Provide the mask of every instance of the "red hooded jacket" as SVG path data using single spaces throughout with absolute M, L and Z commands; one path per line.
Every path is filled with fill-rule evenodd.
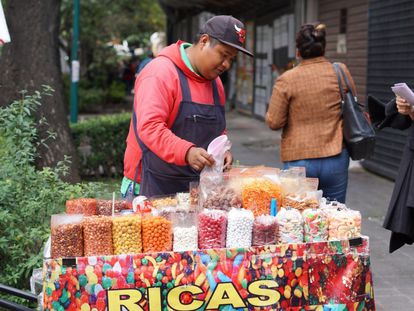
M 182 41 L 178 41 L 162 50 L 158 57 L 151 61 L 138 76 L 135 82 L 134 93 L 134 108 L 137 118 L 137 131 L 141 141 L 159 157 L 165 161 L 177 165 L 186 165 L 185 157 L 188 149 L 194 145 L 193 143 L 182 139 L 173 134 L 170 129 L 176 118 L 182 97 L 179 78 L 174 64 L 181 69 L 187 78 L 193 102 L 214 104 L 213 93 L 211 81 L 197 75 L 188 68 L 181 57 L 180 48 Z M 141 159 L 141 150 L 135 137 L 132 119 L 131 120 L 124 160 L 124 176 L 132 180 L 134 179 L 136 168 Z M 219 76 L 216 80 L 221 104 L 225 104 L 225 95 L 222 83 Z M 139 171 L 136 182 L 140 183 L 141 168 Z

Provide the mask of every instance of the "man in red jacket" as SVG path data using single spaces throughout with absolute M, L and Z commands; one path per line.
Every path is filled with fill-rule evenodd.
M 149 196 L 188 191 L 189 182 L 198 180 L 200 171 L 206 166 L 214 165 L 214 159 L 206 151 L 208 145 L 212 140 L 226 131 L 226 126 L 224 109 L 225 99 L 224 90 L 219 75 L 229 69 L 238 51 L 254 56 L 244 48 L 245 32 L 243 23 L 231 16 L 214 16 L 203 25 L 194 44 L 187 43 L 180 41 L 165 48 L 158 57 L 148 64 L 137 78 L 135 84 L 134 111 L 130 126 L 124 160 L 124 179 L 121 191 L 125 196 L 128 192 L 136 194 L 140 183 L 139 194 Z M 232 154 L 227 152 L 224 162 L 225 167 L 232 163 Z

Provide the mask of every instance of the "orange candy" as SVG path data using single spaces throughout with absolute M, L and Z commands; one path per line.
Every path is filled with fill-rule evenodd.
M 143 250 L 146 254 L 146 252 L 151 252 L 172 251 L 172 222 L 160 216 L 149 217 L 143 218 L 142 223 L 142 232 Z

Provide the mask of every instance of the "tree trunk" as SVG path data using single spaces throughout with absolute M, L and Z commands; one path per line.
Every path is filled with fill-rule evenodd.
M 12 42 L 4 45 L 0 58 L 0 106 L 4 106 L 19 98 L 19 90 L 28 90 L 30 94 L 37 90 L 41 90 L 41 85 L 50 85 L 55 91 L 52 97 L 48 96 L 43 97 L 36 118 L 45 117 L 49 125 L 48 130 L 57 133 L 57 138 L 53 141 L 48 141 L 49 148 L 39 147 L 40 157 L 37 162 L 38 167 L 54 166 L 58 161 L 62 161 L 65 154 L 71 157 L 70 173 L 64 179 L 71 182 L 79 182 L 78 159 L 70 130 L 64 102 L 62 77 L 60 67 L 58 42 L 60 19 L 60 8 L 61 0 L 10 0 L 6 2 L 5 14 Z M 40 139 L 46 137 L 47 133 L 39 128 Z

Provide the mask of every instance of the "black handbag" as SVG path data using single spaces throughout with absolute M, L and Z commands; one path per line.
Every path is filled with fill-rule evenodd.
M 361 105 L 357 102 L 357 98 L 353 94 L 352 89 L 350 85 L 349 80 L 344 71 L 338 63 L 333 64 L 337 76 L 341 97 L 343 125 L 343 134 L 345 145 L 352 160 L 359 160 L 367 158 L 374 152 L 375 144 L 375 132 L 369 120 L 365 115 Z M 344 80 L 347 87 L 347 91 L 345 94 L 342 84 L 342 79 Z

